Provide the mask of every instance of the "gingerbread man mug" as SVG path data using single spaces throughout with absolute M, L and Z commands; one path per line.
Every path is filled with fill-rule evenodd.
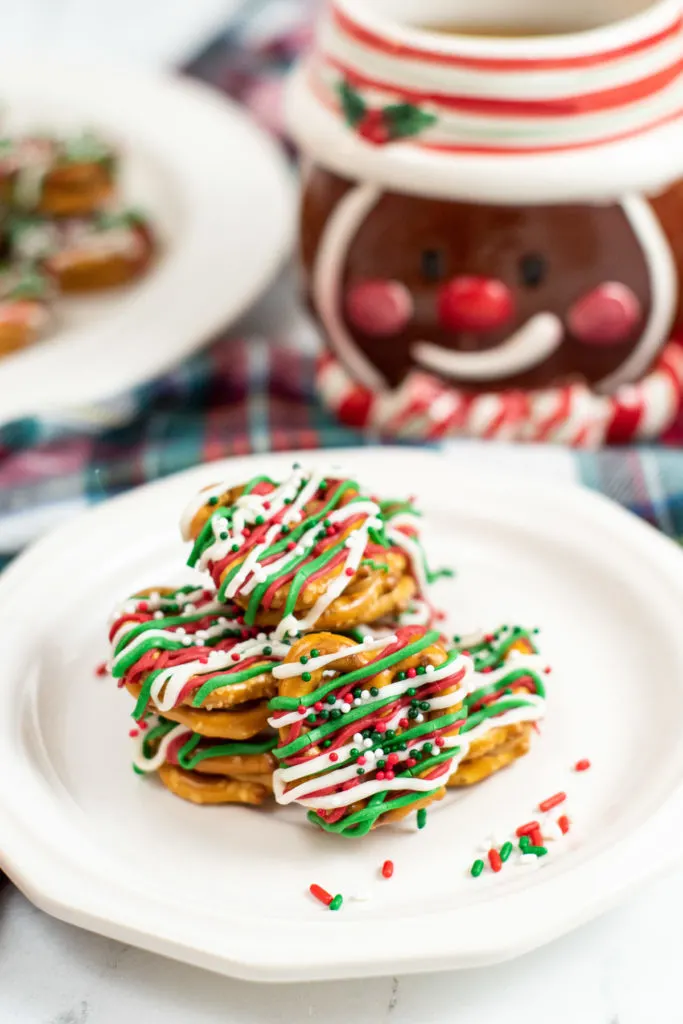
M 675 339 L 682 322 L 683 234 L 683 21 L 678 0 L 615 0 L 598 6 L 588 0 L 549 6 L 538 0 L 334 0 L 321 19 L 313 51 L 292 78 L 289 94 L 289 123 L 302 151 L 301 255 L 307 299 L 329 345 L 317 378 L 321 394 L 343 420 L 393 435 L 432 438 L 455 434 L 588 445 L 654 436 L 666 429 L 678 413 L 683 393 L 683 343 Z

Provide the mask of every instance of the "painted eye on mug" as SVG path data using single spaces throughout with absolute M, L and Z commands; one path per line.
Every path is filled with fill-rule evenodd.
M 423 277 L 429 281 L 437 281 L 442 280 L 445 276 L 446 271 L 444 254 L 442 250 L 434 249 L 427 249 L 422 252 L 421 257 L 421 269 Z
M 519 273 L 522 284 L 531 288 L 539 286 L 543 281 L 547 274 L 547 263 L 543 256 L 533 253 L 523 255 L 519 262 Z

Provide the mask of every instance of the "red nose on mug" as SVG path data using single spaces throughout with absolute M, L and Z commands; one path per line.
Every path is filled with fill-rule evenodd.
M 567 314 L 567 326 L 574 337 L 582 343 L 594 345 L 604 345 L 617 344 L 627 339 L 641 318 L 641 305 L 635 294 L 625 285 L 618 282 L 605 282 L 575 302 Z
M 404 284 L 395 280 L 365 280 L 350 286 L 345 297 L 345 305 L 346 315 L 353 327 L 368 335 L 379 337 L 391 336 L 400 333 L 408 324 L 413 314 L 413 302 L 410 292 Z
M 438 314 L 441 325 L 446 329 L 457 330 L 487 331 L 502 326 L 510 320 L 514 313 L 514 301 L 511 291 L 502 281 L 478 276 L 461 276 L 453 279 L 441 288 L 438 299 Z

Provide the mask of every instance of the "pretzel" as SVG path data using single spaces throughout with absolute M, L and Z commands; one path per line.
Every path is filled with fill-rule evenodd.
M 90 132 L 64 141 L 44 136 L 0 140 L 0 201 L 5 204 L 56 217 L 88 215 L 102 208 L 114 194 L 116 170 L 116 156 L 111 147 Z
M 265 699 L 278 691 L 271 670 L 290 648 L 269 640 L 264 633 L 245 627 L 241 610 L 234 605 L 224 605 L 216 601 L 213 590 L 189 586 L 174 590 L 163 588 L 138 592 L 115 614 L 110 633 L 112 647 L 111 672 L 137 701 L 133 716 L 139 720 L 148 710 L 159 711 L 169 718 L 185 724 L 195 732 L 211 737 L 243 739 L 256 735 L 266 724 L 268 712 Z
M 19 261 L 32 261 L 55 281 L 63 293 L 89 292 L 119 286 L 140 277 L 149 266 L 155 249 L 155 243 L 149 222 L 137 213 L 124 211 L 117 213 L 96 214 L 93 218 L 54 221 L 33 217 L 11 219 L 8 230 L 11 253 Z
M 272 792 L 272 775 L 276 762 L 271 752 L 277 740 L 271 733 L 264 733 L 254 740 L 244 743 L 226 743 L 209 741 L 168 719 L 152 715 L 146 719 L 134 736 L 135 747 L 133 765 L 139 774 L 158 773 L 165 785 L 179 796 L 200 803 L 244 802 L 259 803 Z
M 530 750 L 532 725 L 544 715 L 545 689 L 542 679 L 546 663 L 540 656 L 530 633 L 519 627 L 512 629 L 504 628 L 469 645 L 467 649 L 474 659 L 475 673 L 471 691 L 465 699 L 468 717 L 460 733 L 467 744 L 466 753 L 448 782 L 448 786 L 465 786 L 482 780 L 526 754 Z
M 485 779 L 528 753 L 531 741 L 531 726 L 519 726 L 517 732 L 498 744 L 488 748 L 487 752 L 472 758 L 468 757 L 463 760 L 448 781 L 448 787 L 462 787 L 472 785 Z
M 29 268 L 4 270 L 0 275 L 0 356 L 16 351 L 29 345 L 40 339 L 47 331 L 53 319 L 52 306 L 54 291 L 47 277 Z
M 260 781 L 238 780 L 220 776 L 209 778 L 194 772 L 184 770 L 166 763 L 158 769 L 158 775 L 163 784 L 174 794 L 183 799 L 199 805 L 234 803 L 252 805 L 262 805 L 271 795 L 267 783 Z
M 315 471 L 305 472 L 295 463 L 292 474 L 281 483 L 260 476 L 236 488 L 221 483 L 201 492 L 186 510 L 182 521 L 183 537 L 195 540 L 188 564 L 210 572 L 221 599 L 233 600 L 244 609 L 245 623 L 276 627 L 275 636 L 282 638 L 313 629 L 345 629 L 400 613 L 417 593 L 422 593 L 434 575 L 429 573 L 417 536 L 417 515 L 409 505 L 362 496 L 357 483 Z
M 279 730 L 280 741 L 274 752 L 280 766 L 274 774 L 274 793 L 279 803 L 296 802 L 309 809 L 309 820 L 325 830 L 347 836 L 363 836 L 376 826 L 397 820 L 443 796 L 445 783 L 460 748 L 458 734 L 466 716 L 462 701 L 468 691 L 467 678 L 471 671 L 471 661 L 454 650 L 449 655 L 439 641 L 439 633 L 419 627 L 403 627 L 393 636 L 357 643 L 346 637 L 328 633 L 306 635 L 293 644 L 282 665 L 272 671 L 279 681 L 279 696 L 270 702 L 272 727 Z

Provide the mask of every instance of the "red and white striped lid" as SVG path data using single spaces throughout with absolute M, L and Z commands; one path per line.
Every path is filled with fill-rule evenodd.
M 320 24 L 313 53 L 292 80 L 289 97 L 289 127 L 304 151 L 334 171 L 402 190 L 447 197 L 518 203 L 607 198 L 633 190 L 646 191 L 663 187 L 683 172 L 683 23 L 680 0 L 638 4 L 637 0 L 612 0 L 598 8 L 612 10 L 613 22 L 581 32 L 524 38 L 498 38 L 449 34 L 416 28 L 414 22 L 434 24 L 458 17 L 458 8 L 494 24 L 515 16 L 521 26 L 553 17 L 595 17 L 595 0 L 551 5 L 545 0 L 518 0 L 512 7 L 499 0 L 368 0 L 333 0 Z

